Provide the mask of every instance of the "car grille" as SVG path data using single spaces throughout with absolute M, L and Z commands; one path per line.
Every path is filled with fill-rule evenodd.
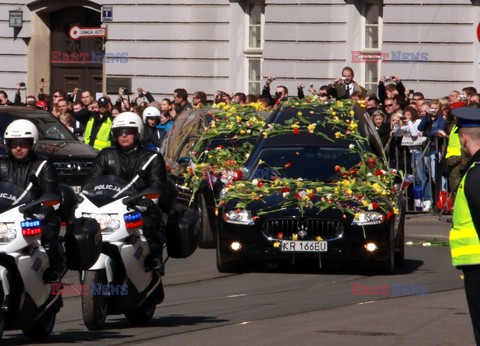
M 75 175 L 79 174 L 84 175 L 88 174 L 93 164 L 93 161 L 81 161 L 71 160 L 73 161 L 54 162 L 54 165 L 58 174 L 61 175 Z
M 263 225 L 263 233 L 268 237 L 277 238 L 278 233 L 282 233 L 284 238 L 290 238 L 293 234 L 297 234 L 300 239 L 313 239 L 318 236 L 325 240 L 334 239 L 342 236 L 344 229 L 343 224 L 339 221 L 335 220 L 313 219 L 307 219 L 303 220 L 295 219 L 275 219 L 271 220 L 266 220 Z

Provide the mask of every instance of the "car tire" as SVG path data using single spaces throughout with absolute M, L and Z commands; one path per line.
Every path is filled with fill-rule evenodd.
M 222 244 L 219 238 L 219 232 L 217 235 L 216 256 L 216 258 L 217 270 L 222 273 L 240 273 L 241 271 L 241 263 L 237 261 L 232 261 L 226 262 L 224 258 L 224 256 L 221 249 Z
M 400 215 L 399 225 L 398 226 L 396 238 L 395 255 L 395 266 L 400 268 L 404 265 L 405 252 L 405 209 L 403 209 Z
M 198 214 L 199 212 L 201 223 L 201 234 L 199 244 L 200 248 L 215 248 L 215 240 L 212 227 L 210 222 L 208 213 L 207 204 L 203 193 L 199 193 L 197 196 L 197 204 L 196 202 L 197 210 Z
M 390 230 L 387 241 L 387 253 L 385 256 L 384 261 L 381 265 L 381 274 L 388 275 L 393 274 L 395 270 L 395 239 L 393 229 L 394 225 L 390 225 Z

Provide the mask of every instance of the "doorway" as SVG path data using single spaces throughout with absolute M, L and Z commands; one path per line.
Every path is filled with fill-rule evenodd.
M 58 89 L 68 92 L 72 92 L 74 88 L 78 88 L 90 91 L 95 98 L 95 93 L 102 93 L 103 67 L 103 63 L 98 61 L 98 59 L 92 59 L 92 52 L 97 56 L 104 53 L 104 38 L 81 38 L 77 40 L 71 39 L 69 35 L 70 28 L 73 26 L 86 27 L 100 27 L 101 23 L 100 13 L 84 7 L 75 6 L 63 9 L 50 13 L 51 45 L 51 92 Z M 84 57 L 76 60 L 75 56 Z

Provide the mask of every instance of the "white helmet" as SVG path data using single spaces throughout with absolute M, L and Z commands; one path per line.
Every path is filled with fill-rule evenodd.
M 136 128 L 137 130 L 139 140 L 143 139 L 144 125 L 142 120 L 138 114 L 131 112 L 123 112 L 118 115 L 114 118 L 111 130 L 112 130 L 112 137 L 116 138 L 114 131 L 115 129 L 124 128 Z
M 143 121 L 146 122 L 146 118 L 149 117 L 160 117 L 160 110 L 157 108 L 153 106 L 150 106 L 146 108 L 145 109 L 143 112 Z
M 22 119 L 18 119 L 10 123 L 6 129 L 4 135 L 4 142 L 8 147 L 8 140 L 12 139 L 21 138 L 29 138 L 33 139 L 33 146 L 37 141 L 39 136 L 37 127 L 29 120 Z

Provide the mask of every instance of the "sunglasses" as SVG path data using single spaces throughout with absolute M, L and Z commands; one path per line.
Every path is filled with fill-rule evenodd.
M 389 107 L 393 106 L 393 104 L 385 104 L 385 107 Z

